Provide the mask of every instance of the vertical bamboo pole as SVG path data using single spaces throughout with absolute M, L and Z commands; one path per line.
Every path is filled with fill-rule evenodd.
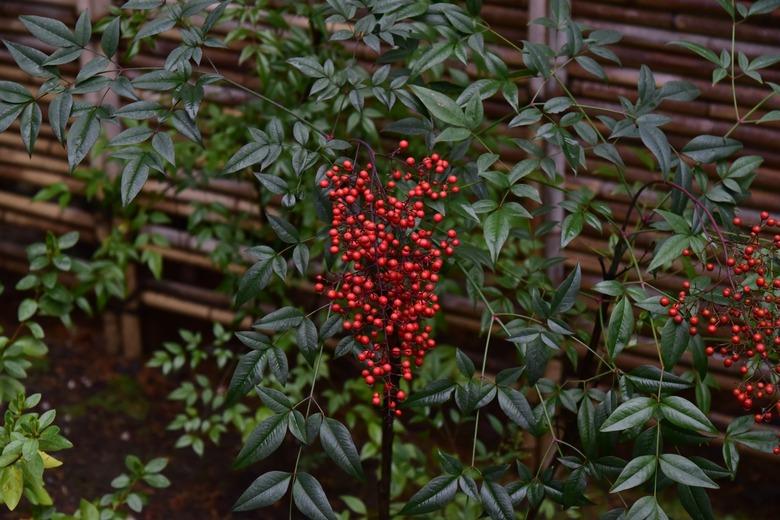
M 543 203 L 551 208 L 550 212 L 545 215 L 545 219 L 557 222 L 561 222 L 563 218 L 563 210 L 560 205 L 563 200 L 563 193 L 559 190 L 543 186 L 541 192 Z M 530 24 L 528 30 L 529 41 L 533 43 L 541 43 L 556 47 L 559 43 L 559 38 L 563 35 L 557 35 L 558 31 L 549 31 L 546 27 L 536 24 Z M 545 100 L 555 96 L 557 92 L 557 85 L 554 80 L 545 81 L 540 78 L 532 78 L 530 85 L 532 93 L 539 92 L 538 100 Z M 560 226 L 558 226 L 545 237 L 544 243 L 546 259 L 560 256 Z M 530 0 L 528 8 L 529 22 L 548 15 L 548 0 Z M 547 154 L 554 157 L 556 169 L 561 175 L 565 174 L 565 160 L 556 147 L 546 142 L 545 147 Z M 563 264 L 551 267 L 548 271 L 548 275 L 554 283 L 560 281 L 563 277 Z
M 137 268 L 133 265 L 129 265 L 125 272 L 127 294 L 131 296 L 123 305 L 119 312 L 110 311 L 102 313 L 104 340 L 107 350 L 111 353 L 116 353 L 121 350 L 126 357 L 131 358 L 139 357 L 142 351 L 140 321 L 138 317 L 138 297 Z M 89 10 L 92 20 L 99 18 L 107 13 L 111 4 L 110 0 L 76 0 L 76 7 L 79 13 Z M 101 241 L 111 232 L 112 228 L 118 224 L 112 216 L 98 215 L 96 219 L 95 236 Z M 107 92 L 98 92 L 87 95 L 87 99 L 93 103 L 101 102 L 115 106 L 119 105 L 119 96 L 111 90 Z M 108 162 L 102 157 L 98 157 L 93 162 L 94 167 L 105 170 L 108 176 L 112 179 L 120 174 L 116 164 Z M 82 53 L 80 61 L 82 67 L 96 55 L 92 52 Z M 106 129 L 109 139 L 117 134 L 120 130 L 111 124 Z M 89 43 L 87 47 L 97 51 L 94 43 Z

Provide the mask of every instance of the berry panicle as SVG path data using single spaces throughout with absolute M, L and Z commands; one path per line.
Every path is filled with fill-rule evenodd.
M 728 256 L 722 266 L 709 261 L 702 264 L 703 271 L 712 272 L 718 269 L 719 278 L 706 289 L 692 289 L 691 279 L 684 281 L 676 299 L 661 296 L 660 304 L 668 308 L 667 314 L 677 325 L 686 325 L 691 336 L 701 335 L 705 341 L 705 355 L 719 358 L 725 368 L 736 368 L 742 377 L 732 393 L 739 405 L 747 411 L 752 411 L 756 422 L 770 422 L 780 414 L 780 392 L 778 388 L 780 380 L 780 236 L 777 232 L 780 222 L 763 210 L 758 224 L 746 225 L 739 216 L 731 221 L 738 231 L 726 243 Z M 692 252 L 686 249 L 681 252 L 684 257 L 692 257 Z M 780 455 L 780 446 L 774 451 Z
M 421 159 L 408 155 L 385 175 L 380 175 L 374 164 L 368 163 L 360 167 L 348 159 L 333 165 L 319 184 L 332 203 L 332 220 L 328 233 L 330 240 L 328 251 L 340 260 L 337 272 L 316 277 L 315 290 L 332 300 L 331 311 L 343 315 L 343 327 L 362 349 L 356 358 L 365 365 L 361 374 L 367 385 L 379 387 L 371 399 L 374 405 L 385 404 L 392 414 L 402 415 L 397 405 L 407 397 L 399 385 L 401 380 L 412 381 L 412 368 L 422 366 L 425 353 L 436 346 L 431 326 L 425 323 L 440 310 L 439 298 L 435 291 L 445 260 L 460 243 L 456 230 L 437 228 L 445 217 L 426 205 L 426 201 L 438 201 L 458 192 L 457 177 L 452 174 L 449 162 L 436 153 Z M 401 140 L 395 154 L 406 154 L 409 142 Z

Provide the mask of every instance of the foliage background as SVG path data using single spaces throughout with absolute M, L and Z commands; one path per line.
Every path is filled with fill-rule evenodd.
M 137 290 L 117 313 L 121 324 L 124 310 L 135 305 L 150 309 L 170 308 L 171 298 L 202 304 L 188 309 L 194 314 L 229 309 L 229 297 L 220 296 L 219 288 L 229 291 L 235 280 L 227 281 L 219 274 L 238 258 L 235 251 L 225 250 L 226 242 L 253 243 L 264 231 L 208 222 L 209 210 L 231 223 L 238 208 L 253 216 L 264 211 L 256 206 L 252 182 L 210 178 L 205 186 L 202 172 L 215 174 L 245 137 L 236 129 L 245 124 L 264 127 L 273 108 L 262 104 L 245 105 L 249 100 L 241 90 L 225 87 L 214 93 L 217 103 L 206 105 L 206 132 L 214 131 L 209 148 L 192 160 L 193 188 L 178 192 L 159 179 L 148 183 L 142 198 L 154 201 L 158 213 L 120 215 L 119 221 L 132 227 L 134 234 L 150 233 L 139 253 L 154 273 L 163 258 L 163 283 L 144 270 L 139 270 Z M 571 67 L 565 80 L 569 88 L 583 103 L 615 109 L 615 94 L 630 94 L 639 78 L 639 64 L 650 65 L 660 83 L 679 78 L 693 81 L 703 94 L 695 101 L 665 103 L 660 112 L 673 120 L 666 128 L 671 144 L 680 149 L 692 136 L 703 133 L 723 135 L 732 125 L 731 90 L 723 84 L 711 87 L 709 73 L 698 57 L 666 43 L 676 39 L 714 42 L 713 47 L 728 46 L 729 22 L 715 3 L 685 0 L 681 2 L 647 1 L 638 6 L 617 2 L 573 2 L 573 17 L 593 28 L 616 29 L 627 35 L 614 50 L 623 64 L 604 68 L 610 83 L 599 82 L 582 67 Z M 1 205 L 8 236 L 33 237 L 41 228 L 59 231 L 78 229 L 87 244 L 117 222 L 110 215 L 100 223 L 84 194 L 91 184 L 70 177 L 65 156 L 47 128 L 36 143 L 36 157 L 28 162 L 18 137 L 9 132 L 0 134 Z M 243 65 L 234 63 L 235 52 L 213 51 L 214 64 L 238 82 L 261 90 L 270 97 L 306 102 L 307 85 L 285 65 L 285 58 L 311 53 L 312 38 L 304 26 L 306 6 L 290 7 L 293 38 L 282 37 L 282 30 L 245 48 Z M 780 157 L 774 147 L 779 133 L 775 124 L 737 128 L 733 136 L 745 142 L 745 152 L 766 158 L 745 206 L 778 209 L 772 189 L 780 174 Z M 616 216 L 626 213 L 626 198 L 620 192 L 607 162 L 590 156 L 588 171 L 566 177 L 570 188 L 587 187 L 609 204 Z M 515 44 L 530 37 L 526 30 L 529 6 L 521 2 L 486 2 L 481 13 L 490 26 Z M 75 21 L 74 8 L 66 2 L 56 4 L 7 1 L 0 4 L 2 37 L 24 42 L 17 14 L 29 13 L 51 15 L 54 9 L 69 26 Z M 462 298 L 453 297 L 446 302 L 448 312 L 442 338 L 474 338 L 457 345 L 475 354 L 481 351 L 478 316 Z M 776 14 L 738 27 L 739 48 L 750 54 L 776 54 L 780 31 Z M 582 236 L 570 244 L 566 273 L 578 262 L 583 266 L 583 286 L 598 280 L 598 265 L 592 251 L 607 249 L 604 235 L 585 225 Z M 653 157 L 634 146 L 620 147 L 629 181 L 647 181 Z M 495 133 L 504 137 L 525 135 L 523 130 L 503 128 L 508 106 L 493 99 L 485 103 L 485 115 L 499 124 Z M 156 63 L 175 46 L 165 34 L 154 49 L 143 49 L 137 63 Z M 370 120 L 380 114 L 369 114 L 363 119 L 345 115 L 343 125 L 369 136 L 378 128 Z M 764 90 L 746 84 L 738 86 L 743 112 L 750 109 L 764 94 Z M 655 350 L 638 348 L 620 358 L 627 368 L 655 358 Z M 12 269 L 22 240 L 8 240 L 3 261 Z M 3 74 L 22 82 L 6 50 L 1 53 Z M 529 247 L 516 240 L 511 255 L 519 257 L 542 250 L 542 243 Z M 25 200 L 39 189 L 51 185 L 49 201 L 30 205 Z M 521 81 L 518 102 L 522 106 L 539 85 Z M 345 55 L 328 44 L 314 50 L 322 55 L 349 59 L 350 42 Z M 512 65 L 519 65 L 518 57 L 499 43 L 495 50 Z M 469 82 L 458 67 L 447 72 L 435 67 L 433 74 L 448 72 L 463 86 Z M 317 113 L 316 104 L 306 105 L 309 118 L 331 119 L 333 113 Z M 67 209 L 61 210 L 54 201 L 60 196 L 59 183 L 68 185 L 72 194 L 59 199 Z M 523 159 L 520 151 L 507 149 L 501 155 L 508 163 Z M 505 363 L 501 356 L 490 358 L 488 367 L 494 371 Z M 766 80 L 780 81 L 780 73 L 771 68 L 763 73 Z M 364 46 L 355 50 L 355 57 L 370 60 L 372 55 Z M 720 409 L 722 424 L 736 410 Z M 204 314 L 200 317 L 219 316 L 232 323 L 232 314 Z M 780 108 L 780 102 L 770 98 L 765 108 Z M 678 281 L 668 276 L 657 283 L 675 285 Z M 257 56 L 275 56 L 269 64 Z M 258 23 L 274 25 L 275 20 L 263 19 Z M 280 288 L 275 297 L 284 300 Z M 726 399 L 712 398 L 716 405 Z M 730 375 L 722 374 L 724 384 Z

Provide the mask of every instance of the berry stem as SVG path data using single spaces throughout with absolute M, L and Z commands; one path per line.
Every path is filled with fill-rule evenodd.
M 386 400 L 382 410 L 383 414 L 381 452 L 381 475 L 378 487 L 379 520 L 390 520 L 390 488 L 392 469 L 393 441 L 394 433 L 393 429 L 394 415 L 388 405 L 388 400 Z
M 380 480 L 378 484 L 378 490 L 379 520 L 390 520 L 390 497 L 392 472 L 394 429 L 395 411 L 390 406 L 390 399 L 389 390 L 384 390 L 387 394 L 383 400 L 382 417 L 381 462 Z M 396 374 L 400 371 L 397 360 L 392 360 L 393 369 L 388 377 L 390 388 L 398 388 L 399 378 Z M 388 339 L 391 347 L 400 344 L 398 333 L 394 332 Z

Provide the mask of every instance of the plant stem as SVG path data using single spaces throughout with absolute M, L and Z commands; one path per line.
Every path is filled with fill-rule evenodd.
M 378 486 L 378 490 L 379 520 L 390 520 L 390 494 L 394 431 L 393 430 L 394 416 L 392 412 L 389 408 L 387 398 L 383 407 L 382 439 L 381 444 L 381 474 Z
M 390 520 L 391 485 L 393 456 L 394 424 L 395 417 L 394 409 L 389 406 L 390 390 L 385 389 L 384 404 L 382 408 L 382 428 L 380 474 L 380 479 L 378 483 L 378 508 L 379 520 Z M 392 350 L 392 346 L 400 344 L 397 331 L 388 340 L 387 350 L 392 368 L 389 378 L 390 388 L 397 388 L 399 383 L 399 372 L 400 366 L 396 360 L 390 358 L 389 354 Z

